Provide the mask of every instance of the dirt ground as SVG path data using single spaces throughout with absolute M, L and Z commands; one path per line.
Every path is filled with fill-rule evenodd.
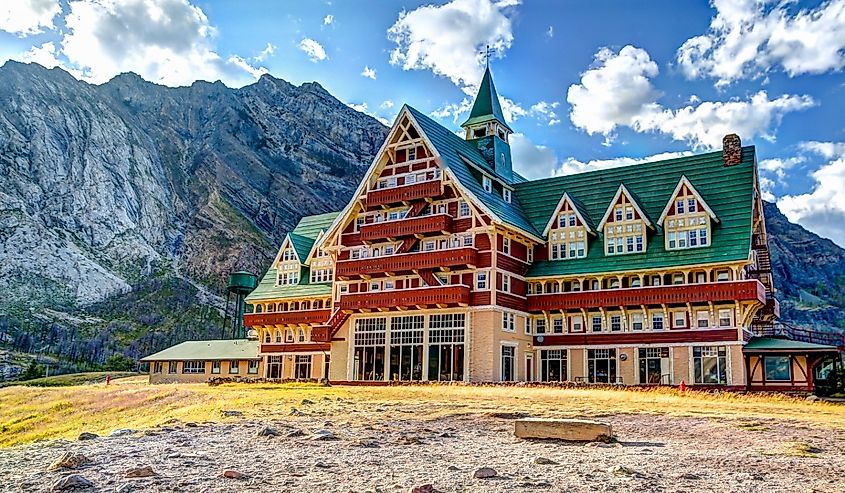
M 586 417 L 611 424 L 617 444 L 586 444 L 514 439 L 512 416 L 470 412 L 427 418 L 423 407 L 393 404 L 390 409 L 372 403 L 328 397 L 302 401 L 286 415 L 268 414 L 260 418 L 241 416 L 236 408 L 219 422 L 198 423 L 170 420 L 155 428 L 118 436 L 105 436 L 87 440 L 54 440 L 0 449 L 0 491 L 17 492 L 49 491 L 52 485 L 68 474 L 79 474 L 95 485 L 83 491 L 118 492 L 410 492 L 413 487 L 430 484 L 440 492 L 502 492 L 673 491 L 845 492 L 845 430 L 800 421 L 702 417 L 671 417 L 664 414 L 594 414 Z M 48 471 L 48 466 L 65 452 L 83 453 L 91 462 L 76 469 Z M 125 477 L 128 470 L 150 465 L 155 476 L 133 479 Z M 496 476 L 484 479 L 472 477 L 480 467 L 495 468 Z M 221 476 L 226 469 L 239 472 L 245 477 L 235 480 Z M 259 436 L 267 426 L 279 436 Z M 363 413 L 372 419 L 358 419 Z

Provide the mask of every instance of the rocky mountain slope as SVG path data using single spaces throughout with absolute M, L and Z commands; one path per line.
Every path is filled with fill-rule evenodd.
M 263 270 L 283 237 L 302 215 L 335 210 L 344 204 L 385 137 L 386 127 L 370 117 L 351 109 L 313 82 L 298 87 L 269 75 L 242 89 L 230 89 L 220 83 L 197 82 L 189 87 L 169 88 L 150 83 L 133 74 L 123 74 L 98 87 L 81 82 L 61 70 L 8 62 L 0 70 L 0 287 L 5 294 L 0 299 L 0 343 L 25 333 L 42 333 L 28 346 L 74 341 L 64 328 L 51 340 L 52 325 L 88 327 L 82 339 L 97 338 L 114 320 L 124 320 L 140 338 L 144 327 L 157 325 L 170 301 L 209 300 L 208 289 L 220 295 L 227 273 L 237 269 Z M 186 308 L 184 326 L 201 319 L 192 303 L 177 303 Z M 155 310 L 138 313 L 138 297 L 148 300 Z M 138 338 L 130 335 L 117 346 L 122 348 Z M 157 282 L 171 287 L 164 293 L 156 292 Z M 63 317 L 43 312 L 44 307 L 56 309 Z M 23 330 L 2 329 L 15 323 Z
M 350 109 L 314 82 L 296 86 L 269 76 L 239 90 L 217 83 L 198 82 L 189 87 L 169 88 L 153 84 L 127 73 L 97 87 L 81 82 L 61 70 L 9 62 L 0 69 L 0 290 L 0 344 L 24 351 L 53 353 L 74 362 L 97 362 L 117 351 L 136 357 L 189 338 L 220 336 L 220 308 L 226 273 L 241 269 L 262 272 L 286 233 L 302 215 L 335 210 L 345 204 L 388 131 L 375 119 Z M 841 326 L 845 309 L 845 250 L 786 221 L 773 205 L 766 206 L 776 280 L 786 319 L 798 322 Z

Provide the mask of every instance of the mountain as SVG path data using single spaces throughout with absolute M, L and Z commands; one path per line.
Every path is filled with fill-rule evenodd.
M 377 120 L 349 108 L 315 82 L 296 86 L 267 74 L 251 85 L 235 90 L 218 83 L 197 82 L 189 87 L 171 88 L 150 83 L 133 74 L 123 74 L 98 87 L 77 80 L 62 70 L 9 62 L 0 68 L 0 290 L 0 345 L 19 351 L 52 354 L 67 368 L 101 362 L 116 351 L 136 358 L 185 339 L 221 336 L 226 273 L 242 269 L 262 273 L 287 232 L 302 215 L 337 210 L 345 204 L 388 133 Z M 773 204 L 765 204 L 773 266 L 784 318 L 795 323 L 842 327 L 845 310 L 845 250 L 787 221 Z
M 788 221 L 773 203 L 764 203 L 764 210 L 777 297 L 781 303 L 781 317 L 785 322 L 802 325 L 812 325 L 821 330 L 845 330 L 845 250 L 834 243 Z
M 387 129 L 374 118 L 352 110 L 315 82 L 296 86 L 267 74 L 251 85 L 235 90 L 220 83 L 197 82 L 189 87 L 171 88 L 148 83 L 135 74 L 123 74 L 102 85 L 89 85 L 58 69 L 48 70 L 38 65 L 7 62 L 0 70 L 0 287 L 5 295 L 0 298 L 0 343 L 35 337 L 18 342 L 22 347 L 90 354 L 89 341 L 114 332 L 124 334 L 112 349 L 122 351 L 151 327 L 180 325 L 181 337 L 190 336 L 205 320 L 200 304 L 219 306 L 227 272 L 243 269 L 258 272 L 265 269 L 285 234 L 302 216 L 342 208 L 384 140 Z M 169 304 L 184 310 L 176 315 L 166 313 Z M 71 342 L 84 344 L 72 351 L 66 347 Z M 104 341 L 94 347 L 107 352 Z M 83 326 L 81 334 L 69 326 Z

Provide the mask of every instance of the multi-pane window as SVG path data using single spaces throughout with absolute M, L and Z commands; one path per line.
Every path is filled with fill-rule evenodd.
M 506 332 L 515 332 L 515 314 L 511 313 L 503 312 L 502 315 L 502 330 Z
M 199 360 L 192 360 L 190 361 L 183 361 L 182 366 L 183 370 L 183 374 L 200 374 L 205 373 L 205 361 Z
M 575 332 L 582 332 L 583 330 L 583 317 L 580 315 L 576 315 L 571 318 L 572 331 Z
M 211 369 L 211 373 L 213 374 L 217 374 L 221 373 L 221 361 L 217 360 L 213 361 L 212 362 Z
M 333 277 L 333 269 L 316 269 L 311 271 L 311 283 L 321 283 L 330 282 Z
M 643 330 L 643 313 L 633 313 L 631 316 L 631 330 Z
M 709 242 L 710 217 L 703 207 L 699 207 L 697 199 L 689 188 L 684 185 L 675 200 L 673 214 L 669 215 L 664 222 L 666 233 L 666 249 L 682 249 L 708 246 Z
M 502 291 L 506 293 L 509 293 L 511 289 L 511 276 L 508 274 L 502 274 Z
M 177 362 L 175 361 L 170 361 L 168 364 L 168 373 L 173 374 L 177 373 Z
M 535 323 L 536 325 L 536 334 L 545 334 L 546 332 L 546 320 L 542 318 L 541 319 L 537 319 Z
M 491 192 L 492 190 L 492 182 L 490 178 L 486 176 L 482 176 L 482 181 L 483 189 L 487 192 Z
M 577 215 L 570 205 L 568 201 L 564 201 L 563 211 L 559 213 L 557 219 L 549 233 L 549 258 L 552 260 L 559 260 L 585 257 L 587 253 L 586 228 L 578 219 Z
M 672 319 L 672 324 L 673 328 L 686 328 L 686 312 L 682 311 L 677 311 L 673 312 Z
M 621 323 L 621 316 L 619 315 L 613 315 L 610 317 L 611 321 L 611 331 L 621 331 L 622 328 Z
M 229 362 L 229 373 L 232 374 L 236 374 L 239 372 L 239 368 L 240 364 L 239 360 L 232 360 L 230 361 Z
M 593 315 L 595 316 L 592 316 L 592 320 L 591 327 L 593 332 L 601 332 L 602 330 L 602 317 L 597 315 Z
M 511 245 L 510 238 L 504 237 L 503 236 L 502 248 L 502 252 L 506 254 L 510 255 L 511 251 Z
M 506 202 L 511 203 L 512 201 L 512 194 L 511 190 L 505 188 L 504 190 L 503 188 L 503 198 Z
M 652 330 L 662 330 L 664 327 L 664 314 L 661 312 L 654 312 L 652 315 Z
M 708 328 L 710 324 L 709 315 L 709 311 L 705 310 L 700 310 L 696 312 L 697 328 Z
M 488 289 L 488 271 L 481 271 L 476 273 L 476 290 L 484 290 Z
M 293 285 L 298 284 L 299 280 L 299 272 L 280 272 L 278 279 L 278 285 Z
M 646 247 L 645 232 L 645 221 L 638 213 L 634 204 L 626 194 L 621 193 L 619 203 L 614 206 L 608 217 L 607 221 L 604 225 L 604 237 L 606 255 L 613 255 L 639 253 L 644 252 Z
M 529 317 L 525 317 L 524 328 L 525 334 L 528 335 L 532 334 L 531 325 L 531 320 Z
M 728 327 L 732 326 L 732 309 L 719 309 L 718 313 L 719 317 L 719 327 Z
M 469 217 L 470 215 L 470 207 L 467 201 L 463 200 L 459 201 L 458 213 L 458 217 L 460 218 Z
M 163 371 L 163 362 L 159 361 L 155 361 L 157 362 L 154 362 L 154 373 L 162 373 Z
M 562 317 L 558 317 L 553 319 L 553 333 L 558 334 L 560 334 L 564 332 L 564 320 Z
M 515 358 L 516 348 L 512 346 L 502 346 L 501 351 L 501 381 L 512 381 L 516 379 L 515 370 Z
M 727 384 L 727 350 L 725 346 L 715 346 L 713 347 L 693 347 L 694 382 L 697 384 Z
M 286 248 L 283 252 L 282 259 L 283 261 L 287 261 L 296 260 L 295 253 L 293 249 L 291 248 Z
M 248 363 L 248 374 L 257 374 L 258 372 L 260 360 L 250 360 Z

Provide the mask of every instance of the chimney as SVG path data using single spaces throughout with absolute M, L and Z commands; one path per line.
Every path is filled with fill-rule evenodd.
M 724 166 L 732 166 L 740 163 L 742 158 L 742 149 L 740 137 L 736 134 L 728 134 L 723 137 L 723 158 Z

